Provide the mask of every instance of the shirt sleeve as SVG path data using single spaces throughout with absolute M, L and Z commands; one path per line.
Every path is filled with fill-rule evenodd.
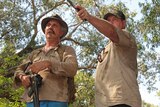
M 32 62 L 32 60 L 31 60 L 34 54 L 33 52 L 29 54 L 27 58 L 25 58 L 22 62 L 17 68 L 14 74 L 14 78 L 13 76 L 15 87 L 20 86 L 21 86 L 21 81 L 18 77 L 18 75 L 26 75 L 25 71 L 27 68 Z
M 132 35 L 128 32 L 124 30 L 119 29 L 117 28 L 116 30 L 119 38 L 119 42 L 116 44 L 119 45 L 127 47 L 136 47 L 136 43 L 135 40 Z
M 58 60 L 53 60 L 51 61 L 52 65 L 52 72 L 58 75 L 64 76 L 71 77 L 75 76 L 77 71 L 78 65 L 76 55 L 74 49 L 72 47 L 66 46 L 65 50 L 62 55 L 63 55 L 62 61 Z
M 16 87 L 19 86 L 21 86 L 21 81 L 18 77 L 18 75 L 26 75 L 25 72 L 25 70 L 29 64 L 30 60 L 29 62 L 29 59 L 24 59 L 26 60 L 23 60 L 21 65 L 18 66 L 14 74 L 14 83 Z

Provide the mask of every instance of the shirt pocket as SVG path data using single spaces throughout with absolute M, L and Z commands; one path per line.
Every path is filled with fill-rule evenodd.
M 38 56 L 33 59 L 33 63 L 38 62 L 42 60 L 42 57 Z
M 61 61 L 60 57 L 58 53 L 58 52 L 55 51 L 55 52 L 49 55 L 50 60 L 54 60 Z

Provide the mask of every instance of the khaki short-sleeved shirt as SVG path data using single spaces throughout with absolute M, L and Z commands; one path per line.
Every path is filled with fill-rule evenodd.
M 118 44 L 111 42 L 104 49 L 101 54 L 102 58 L 102 62 L 99 62 L 96 69 L 96 77 L 95 81 L 96 91 L 96 107 L 106 107 L 115 105 L 120 104 L 125 104 L 129 105 L 133 107 L 141 107 L 141 98 L 137 81 L 137 74 L 138 76 L 137 67 L 137 48 L 136 43 L 134 39 L 128 32 L 117 29 L 117 31 L 119 38 L 119 42 Z

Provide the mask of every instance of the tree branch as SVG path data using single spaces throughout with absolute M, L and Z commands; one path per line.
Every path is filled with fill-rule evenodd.
M 56 3 L 54 7 L 43 13 L 36 19 L 36 8 L 34 2 L 34 0 L 32 0 L 32 5 L 34 20 L 33 18 L 34 26 L 34 33 L 31 39 L 31 40 L 25 48 L 18 53 L 16 53 L 20 56 L 23 56 L 21 55 L 26 54 L 34 50 L 32 49 L 35 49 L 35 39 L 37 35 L 38 31 L 37 24 L 38 26 L 38 23 L 42 17 L 52 11 L 52 10 L 65 3 L 66 4 L 64 1 L 64 0 L 61 1 Z
M 74 40 L 74 39 L 67 37 L 64 38 L 60 41 L 65 41 L 66 40 L 71 41 L 78 45 L 83 46 L 83 44 L 79 43 L 79 42 Z

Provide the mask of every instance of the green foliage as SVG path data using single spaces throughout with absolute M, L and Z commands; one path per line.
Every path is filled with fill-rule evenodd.
M 94 107 L 94 88 L 95 90 L 94 84 L 94 80 L 93 76 L 88 73 L 84 71 L 79 71 L 76 76 L 75 79 L 77 93 L 76 91 L 76 101 L 71 105 L 68 107 L 73 107 L 71 106 L 76 107 Z
M 29 37 L 30 36 L 31 36 L 30 32 L 32 27 L 30 24 L 30 21 L 27 20 L 30 19 L 30 18 L 28 13 L 29 12 L 24 9 L 20 7 L 22 5 L 15 2 L 11 2 L 7 0 L 4 0 L 6 1 L 0 3 L 0 13 L 1 19 L 0 23 L 1 27 L 0 32 L 1 33 L 0 37 L 0 41 L 6 43 L 1 46 L 6 45 L 8 41 L 13 42 L 11 43 L 15 44 L 17 49 L 24 47 L 25 41 L 25 39 Z M 22 40 L 23 42 L 23 43 L 21 42 Z
M 16 52 L 14 44 L 8 40 L 6 40 L 6 45 L 4 45 L 4 47 L 1 51 L 0 58 L 1 62 L 0 64 L 2 64 L 0 68 L 0 107 L 23 107 L 19 105 L 22 105 L 20 101 L 19 103 L 19 97 L 21 93 L 22 95 L 22 91 L 20 92 L 21 91 L 16 92 L 13 86 L 13 80 L 11 76 L 13 76 L 13 73 L 15 69 L 15 65 L 16 67 L 19 62 L 20 62 L 21 58 L 19 58 L 19 56 L 14 52 Z
M 157 3 L 153 0 L 153 2 L 149 3 L 141 3 L 139 4 L 142 9 L 143 17 L 141 22 L 143 23 L 140 24 L 140 28 L 144 35 L 145 40 L 144 38 L 144 40 L 151 45 L 153 46 L 151 47 L 157 47 L 159 45 L 160 37 L 159 38 L 160 31 L 159 20 L 160 16 L 159 12 L 160 14 L 160 3 Z
M 5 86 L 3 85 L 2 89 L 1 87 L 2 92 L 2 94 L 0 91 L 0 95 L 2 95 L 0 99 L 0 107 L 25 107 L 25 103 L 24 103 L 20 101 L 20 97 L 18 96 L 21 96 L 23 91 L 25 90 L 21 88 L 19 89 L 18 90 L 13 88 L 13 85 L 10 84 L 13 84 L 13 79 L 12 82 L 8 82 L 8 80 L 6 80 L 4 81 L 8 83 L 6 84 L 5 82 Z M 1 80 L 4 78 L 0 78 Z M 0 85 L 1 86 L 1 82 Z
M 143 102 L 143 107 L 158 107 L 158 105 L 151 104 L 144 101 Z

